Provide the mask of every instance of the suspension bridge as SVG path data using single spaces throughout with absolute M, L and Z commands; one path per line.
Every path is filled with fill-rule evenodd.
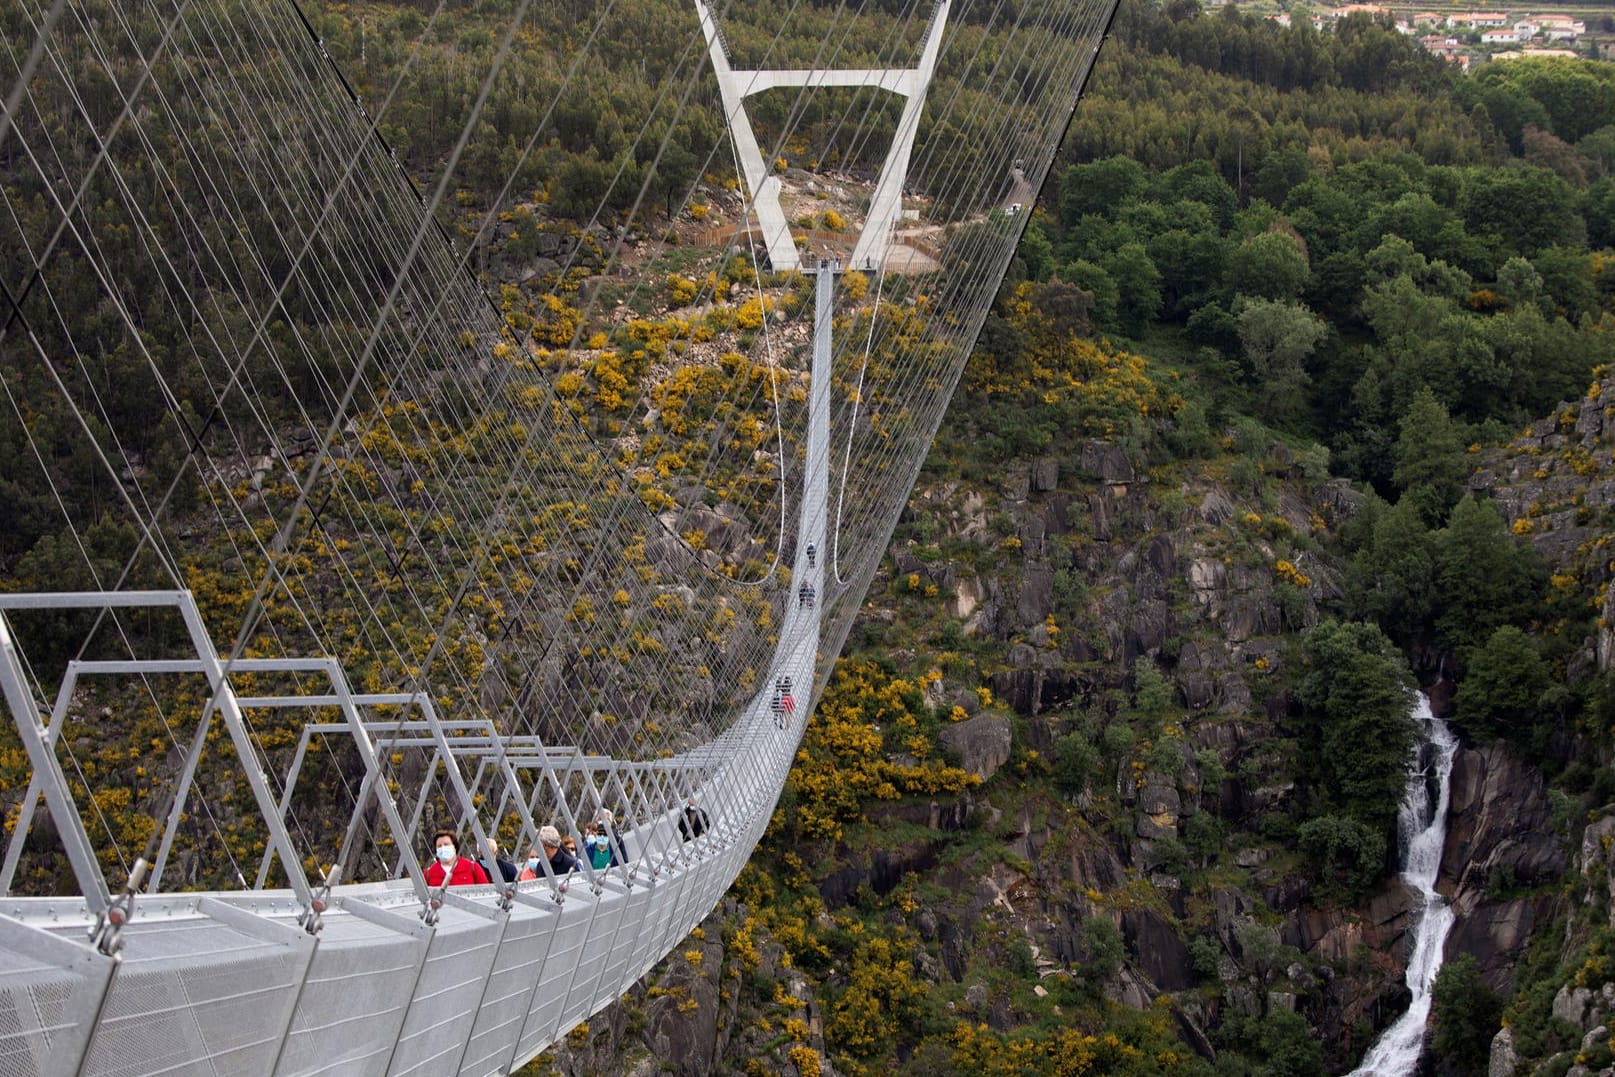
M 603 3 L 584 20 L 527 0 L 486 7 L 472 65 L 448 0 L 403 22 L 414 36 L 343 52 L 343 12 L 293 0 L 15 0 L 0 10 L 0 295 L 0 682 L 12 724 L 0 727 L 0 795 L 7 835 L 0 875 L 0 1074 L 510 1073 L 624 993 L 710 912 L 746 862 L 772 815 L 814 700 L 825 684 L 1026 222 L 1007 208 L 1043 183 L 1114 6 L 1110 0 L 817 9 L 811 5 Z M 560 875 L 541 854 L 528 881 L 507 881 L 490 847 L 524 855 L 547 825 L 577 837 L 607 818 L 616 854 Z M 456 82 L 454 123 L 425 167 L 398 143 L 426 73 Z M 726 246 L 680 247 L 663 218 L 722 216 L 720 174 L 740 178 Z M 439 828 L 494 881 L 432 887 L 421 860 Z M 935 262 L 903 272 L 889 255 L 902 227 L 941 236 Z M 587 189 L 595 208 L 565 222 L 520 182 L 549 166 L 545 197 Z M 830 228 L 815 204 L 828 185 L 852 186 L 859 218 Z M 639 69 L 608 74 L 600 57 L 634 42 Z M 504 179 L 480 200 L 459 179 L 472 168 Z M 607 102 L 620 127 L 573 130 Z M 365 49 L 386 46 L 390 61 L 366 78 Z M 517 257 L 536 243 L 551 255 L 541 270 Z

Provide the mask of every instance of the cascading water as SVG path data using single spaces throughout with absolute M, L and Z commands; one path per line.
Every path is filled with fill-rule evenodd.
M 1407 1012 L 1380 1036 L 1351 1077 L 1407 1077 L 1415 1071 L 1422 1049 L 1434 981 L 1442 962 L 1444 942 L 1454 920 L 1454 912 L 1435 888 L 1445 839 L 1451 773 L 1458 742 L 1446 723 L 1433 715 L 1427 696 L 1419 694 L 1413 715 L 1422 733 L 1398 817 L 1399 839 L 1404 849 L 1403 879 L 1422 896 L 1422 912 L 1417 923 L 1405 981 L 1413 997 Z

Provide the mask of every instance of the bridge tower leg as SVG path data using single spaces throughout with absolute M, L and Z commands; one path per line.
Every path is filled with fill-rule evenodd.
M 780 200 L 780 181 L 765 160 L 744 106 L 744 98 L 768 89 L 791 86 L 813 88 L 828 86 L 876 88 L 899 94 L 906 99 L 896 133 L 882 167 L 866 221 L 853 251 L 852 267 L 878 270 L 884 261 L 895 225 L 901 216 L 901 199 L 926 92 L 934 72 L 951 0 L 938 0 L 927 28 L 918 66 L 906 69 L 792 69 L 734 70 L 718 22 L 703 0 L 694 0 L 709 50 L 735 152 L 774 270 L 783 271 L 800 268 L 800 261 Z

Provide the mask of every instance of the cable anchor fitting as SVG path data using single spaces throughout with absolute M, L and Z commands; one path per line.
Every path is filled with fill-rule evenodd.
M 130 871 L 123 891 L 111 900 L 89 932 L 89 938 L 99 952 L 117 961 L 124 944 L 121 933 L 123 926 L 133 917 L 136 896 L 143 885 L 148 867 L 147 861 L 142 857 L 136 859 Z
M 340 881 L 341 867 L 338 863 L 323 874 L 321 887 L 311 895 L 310 905 L 299 914 L 299 923 L 309 935 L 319 935 L 323 926 L 323 914 L 328 908 L 331 889 Z
M 449 880 L 446 872 L 443 884 L 434 890 L 429 891 L 428 897 L 420 913 L 420 917 L 427 926 L 434 927 L 438 924 L 439 912 L 443 904 Z

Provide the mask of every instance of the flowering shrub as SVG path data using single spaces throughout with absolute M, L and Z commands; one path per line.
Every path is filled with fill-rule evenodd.
M 980 780 L 966 771 L 922 756 L 917 764 L 900 764 L 886 760 L 883 730 L 890 731 L 896 747 L 905 751 L 928 745 L 928 740 L 916 736 L 922 721 L 933 721 L 916 684 L 893 676 L 871 662 L 842 663 L 814 713 L 787 783 L 795 796 L 801 830 L 812 839 L 840 840 L 846 824 L 863 821 L 863 806 L 867 799 L 893 800 L 908 795 L 932 795 L 961 792 Z

